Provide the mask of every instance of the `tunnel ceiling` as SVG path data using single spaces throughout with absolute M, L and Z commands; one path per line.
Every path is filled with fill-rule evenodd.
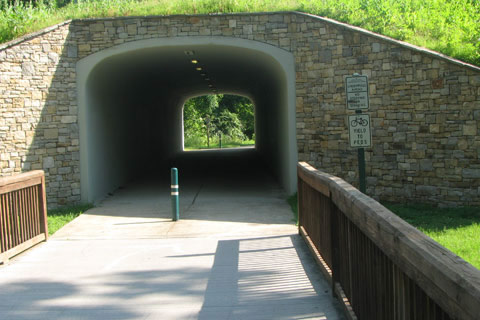
M 208 84 L 212 84 L 218 93 L 229 93 L 247 96 L 255 100 L 255 96 L 273 90 L 281 73 L 279 64 L 270 57 L 263 53 L 248 49 L 227 46 L 211 45 L 198 45 L 190 47 L 180 46 L 142 49 L 114 56 L 104 60 L 93 71 L 92 76 L 96 83 L 102 83 L 102 91 L 107 83 L 114 90 L 135 89 L 135 91 L 144 94 L 149 94 L 153 92 L 167 92 L 171 96 L 186 98 L 192 97 L 197 95 L 213 93 Z M 197 60 L 199 64 L 192 64 L 191 59 Z M 202 67 L 201 71 L 196 70 L 196 67 Z

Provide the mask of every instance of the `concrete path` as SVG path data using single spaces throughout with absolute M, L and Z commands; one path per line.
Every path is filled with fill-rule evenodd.
M 243 175 L 227 174 L 210 178 L 204 176 L 200 178 L 180 180 L 182 216 L 179 222 L 171 222 L 169 181 L 162 184 L 143 181 L 120 190 L 59 231 L 48 241 L 15 258 L 7 266 L 0 266 L 0 319 L 102 319 L 343 319 L 338 306 L 292 222 L 292 214 L 281 191 L 270 178 L 260 172 L 255 172 L 256 179 L 242 179 Z

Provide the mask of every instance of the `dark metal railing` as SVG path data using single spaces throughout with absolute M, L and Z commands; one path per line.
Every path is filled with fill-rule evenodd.
M 42 241 L 46 241 L 48 237 L 47 214 L 46 205 L 45 180 L 43 171 L 32 171 L 27 173 L 23 173 L 15 176 L 0 178 L 0 263 L 5 263 L 10 258 Z
M 379 319 L 466 319 L 480 319 L 480 271 L 446 249 L 398 217 L 373 199 L 363 194 L 341 179 L 319 171 L 305 163 L 299 163 L 298 168 L 298 189 L 299 229 L 322 265 L 335 293 L 345 305 L 350 318 L 374 320 Z

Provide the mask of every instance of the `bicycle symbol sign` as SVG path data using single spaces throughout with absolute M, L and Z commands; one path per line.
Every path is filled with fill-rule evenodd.
M 356 114 L 354 115 L 349 115 L 348 118 L 349 134 L 350 146 L 353 147 L 362 148 L 367 147 L 371 147 L 371 137 L 370 120 L 370 116 L 366 114 Z
M 368 120 L 361 116 L 355 116 L 355 120 L 354 118 L 350 123 L 350 124 L 352 127 L 361 126 L 367 126 L 369 122 L 368 121 Z

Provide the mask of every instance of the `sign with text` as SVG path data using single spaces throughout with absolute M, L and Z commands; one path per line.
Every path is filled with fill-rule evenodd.
M 346 77 L 346 86 L 347 108 L 349 110 L 354 110 L 369 109 L 368 83 L 368 77 L 360 75 L 355 75 Z
M 370 116 L 366 114 L 357 114 L 348 116 L 349 136 L 350 146 L 353 147 L 360 148 L 371 147 L 371 135 L 370 120 Z

